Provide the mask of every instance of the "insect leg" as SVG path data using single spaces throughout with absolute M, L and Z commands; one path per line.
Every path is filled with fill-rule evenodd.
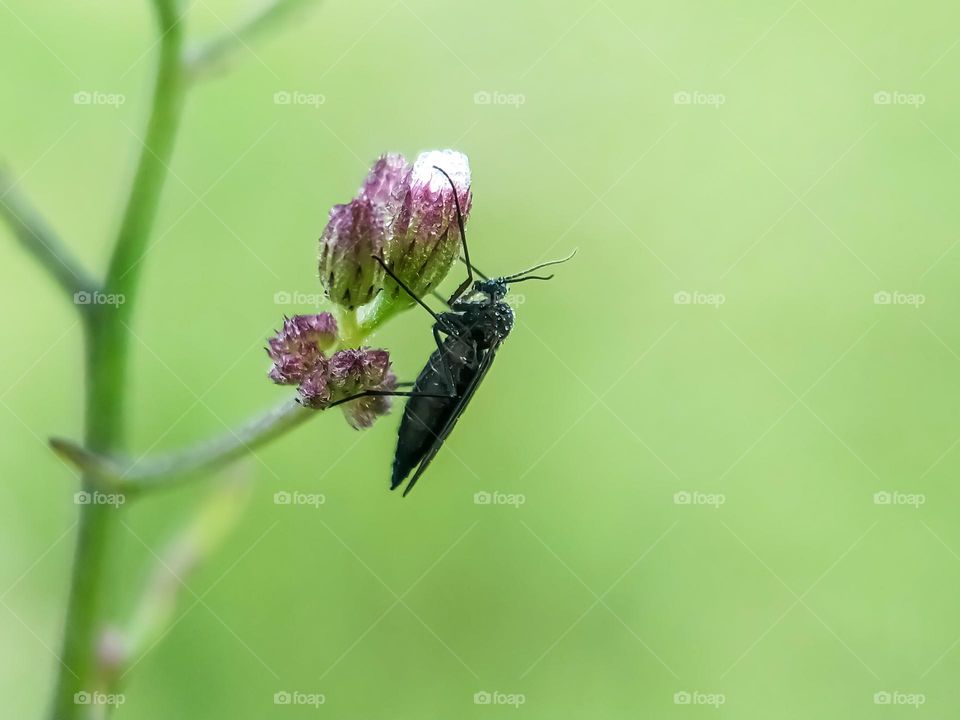
M 449 299 L 436 290 L 431 291 L 432 296 L 449 307 L 451 307 L 450 299 Z M 489 280 L 489 276 L 482 272 L 475 266 L 471 266 L 475 274 L 479 275 L 484 280 Z M 467 260 L 462 256 L 460 256 L 458 260 L 466 265 Z M 455 296 L 459 294 L 459 292 L 454 294 Z
M 331 403 L 327 407 L 327 409 L 355 400 L 367 397 L 424 397 L 448 399 L 457 397 L 455 393 L 449 394 L 426 393 L 416 392 L 394 391 L 385 391 L 369 390 L 361 392 L 349 397 L 341 399 Z
M 386 273 L 397 283 L 399 287 L 403 290 L 418 304 L 422 307 L 432 316 L 436 323 L 440 324 L 446 328 L 448 324 L 444 320 L 425 303 L 390 269 L 380 255 L 372 255 L 373 259 L 377 261 L 383 268 Z
M 450 307 L 450 302 L 449 304 L 448 299 L 441 294 L 437 290 L 431 291 L 432 296 L 447 305 L 447 307 Z
M 450 388 L 451 392 L 455 392 L 455 386 L 449 365 L 446 361 L 446 356 L 444 352 L 443 344 L 439 332 L 438 327 L 435 325 L 432 329 L 434 339 L 440 355 L 442 365 L 441 370 L 448 387 Z M 415 382 L 409 381 L 397 383 L 395 387 L 399 388 L 404 387 L 411 387 L 415 385 Z
M 443 378 L 455 398 L 456 394 L 456 387 L 450 367 L 447 362 L 445 353 L 442 341 L 440 337 L 438 326 L 435 325 L 432 329 L 433 336 L 438 350 Z
M 384 391 L 368 390 L 331 403 L 328 407 L 332 407 L 364 397 L 392 397 L 396 396 L 409 397 L 430 397 L 450 399 L 458 397 L 454 380 L 449 366 L 446 360 L 446 356 L 438 327 L 436 324 L 432 329 L 434 339 L 437 345 L 441 366 L 440 370 L 449 391 L 447 394 L 397 391 Z M 416 384 L 411 382 L 397 383 L 397 387 L 408 387 Z
M 471 264 L 470 266 L 476 274 L 480 276 L 484 280 L 488 280 L 490 279 L 488 275 L 484 273 L 478 268 L 474 265 Z M 466 264 L 468 262 L 464 256 L 459 257 L 460 262 Z
M 458 297 L 473 283 L 473 277 L 474 269 L 470 261 L 469 251 L 465 234 L 464 222 L 456 186 L 448 173 L 437 165 L 433 167 L 445 176 L 451 187 L 453 194 L 457 216 L 458 227 L 464 252 L 464 262 L 468 271 L 468 276 L 451 296 L 448 304 L 452 303 Z

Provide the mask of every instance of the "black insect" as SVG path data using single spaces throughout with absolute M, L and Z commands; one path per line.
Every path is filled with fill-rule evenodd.
M 391 489 L 396 489 L 413 473 L 403 492 L 404 497 L 409 493 L 437 454 L 489 370 L 498 350 L 514 325 L 514 312 L 505 300 L 509 284 L 533 280 L 549 280 L 552 276 L 529 275 L 533 271 L 569 260 L 573 255 L 561 260 L 543 263 L 520 273 L 504 277 L 488 278 L 470 264 L 459 200 L 453 181 L 443 169 L 435 168 L 445 176 L 453 189 L 460 234 L 468 276 L 447 301 L 448 311 L 436 313 L 410 290 L 380 258 L 375 258 L 396 283 L 434 318 L 433 335 L 437 347 L 413 384 L 412 392 L 373 392 L 369 394 L 408 396 L 398 433 L 398 442 L 392 468 Z M 483 279 L 474 281 L 474 272 Z

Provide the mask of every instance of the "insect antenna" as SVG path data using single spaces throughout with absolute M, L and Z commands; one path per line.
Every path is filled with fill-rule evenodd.
M 554 276 L 553 274 L 546 276 L 525 276 L 509 280 L 513 284 L 529 280 L 551 280 Z
M 502 278 L 505 282 L 519 282 L 526 274 L 545 267 L 561 264 L 571 260 L 577 254 L 578 250 L 574 249 L 567 257 L 561 259 L 543 262 L 516 274 Z M 538 278 L 541 279 L 550 279 L 548 278 Z

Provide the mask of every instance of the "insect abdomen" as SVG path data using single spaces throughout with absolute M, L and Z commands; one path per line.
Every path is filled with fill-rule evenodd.
M 434 352 L 415 382 L 413 392 L 431 395 L 450 395 L 450 397 L 411 397 L 406 404 L 398 433 L 398 442 L 392 470 L 391 489 L 398 487 L 415 467 L 419 464 L 449 420 L 470 377 L 469 366 L 475 362 L 472 350 L 465 352 L 464 343 L 449 337 L 444 343 L 446 362 L 454 381 L 454 389 L 446 382 L 439 350 Z

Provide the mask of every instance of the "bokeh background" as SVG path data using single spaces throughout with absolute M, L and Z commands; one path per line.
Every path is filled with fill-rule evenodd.
M 328 0 L 269 41 L 241 53 L 230 72 L 197 86 L 190 99 L 146 266 L 135 330 L 129 446 L 134 453 L 171 449 L 216 434 L 286 397 L 266 380 L 262 343 L 284 314 L 314 310 L 316 238 L 331 204 L 347 200 L 379 153 L 455 146 L 471 156 L 476 200 L 468 228 L 475 260 L 487 273 L 508 272 L 581 248 L 552 282 L 517 286 L 518 324 L 484 386 L 418 490 L 405 500 L 386 490 L 397 415 L 358 435 L 337 415 L 319 416 L 244 463 L 255 487 L 242 521 L 184 591 L 174 628 L 137 663 L 118 717 L 284 718 L 557 717 L 876 717 L 952 716 L 960 706 L 960 533 L 958 506 L 960 359 L 960 126 L 954 81 L 960 68 L 960 10 L 950 2 L 524 2 L 446 3 L 439 0 Z M 28 192 L 91 269 L 104 267 L 139 143 L 157 47 L 147 2 L 43 3 L 1 0 L 0 152 Z M 0 689 L 6 717 L 41 717 L 53 681 L 75 529 L 75 475 L 45 448 L 45 437 L 81 435 L 81 334 L 72 309 L 1 227 L 0 297 L 3 303 L 0 519 Z M 115 617 L 126 618 L 159 550 L 210 490 L 200 483 L 124 509 L 110 600 Z M 403 377 L 413 377 L 431 347 L 428 317 L 412 310 L 378 334 Z M 245 14 L 245 3 L 193 0 L 185 20 L 192 38 L 208 38 Z M 323 693 L 320 708 L 274 705 L 275 692 Z M 323 494 L 320 508 L 274 504 L 277 491 Z M 76 92 L 121 93 L 123 105 L 77 105 Z M 477 492 L 498 493 L 514 503 L 475 503 Z M 275 102 L 276 93 L 303 93 L 317 102 Z M 493 707 L 474 702 L 481 692 L 495 693 Z

